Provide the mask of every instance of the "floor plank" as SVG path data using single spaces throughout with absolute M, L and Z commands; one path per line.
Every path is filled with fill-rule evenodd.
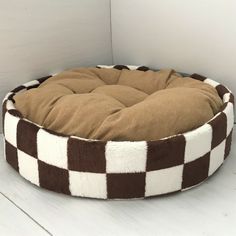
M 21 235 L 28 236 L 32 235 L 32 233 L 35 235 L 41 236 L 50 235 L 46 232 L 31 219 L 26 215 L 19 209 L 10 201 L 2 195 L 0 193 L 0 235 L 7 236 L 12 236 L 16 235 L 17 236 Z
M 3 160 L 3 152 L 1 147 L 0 158 L 0 191 L 12 200 L 32 217 L 41 225 L 54 235 L 125 235 L 182 235 L 207 235 L 211 236 L 224 235 L 230 236 L 236 235 L 235 218 L 236 220 L 236 206 L 235 202 L 236 196 L 236 144 L 235 146 L 236 133 L 234 133 L 233 149 L 230 156 L 225 163 L 213 177 L 198 187 L 185 192 L 171 195 L 144 200 L 120 201 L 112 201 L 96 200 L 77 198 L 54 193 L 34 186 L 23 179 Z

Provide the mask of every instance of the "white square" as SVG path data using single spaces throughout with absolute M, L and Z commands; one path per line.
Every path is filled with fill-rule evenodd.
M 211 175 L 220 167 L 224 160 L 225 146 L 225 139 L 224 141 L 212 150 L 210 156 L 210 162 L 208 175 L 210 176 Z
M 75 196 L 82 196 L 96 198 L 103 198 L 103 199 L 107 198 L 106 175 L 106 174 L 93 173 L 85 172 L 69 171 L 69 175 L 70 189 L 71 194 Z
M 58 167 L 67 169 L 68 165 L 67 156 L 67 144 L 68 138 L 59 136 L 53 135 L 42 129 L 40 129 L 37 134 L 37 141 L 38 155 L 38 159 L 42 160 L 44 162 Z
M 229 135 L 234 125 L 234 110 L 233 105 L 232 103 L 228 103 L 224 110 L 222 111 L 226 114 L 227 118 L 227 136 Z
M 229 102 L 230 98 L 230 93 L 226 93 L 225 95 L 224 93 L 223 100 L 224 103 Z
M 185 163 L 191 162 L 192 161 L 204 155 L 211 150 L 212 134 L 212 129 L 211 125 L 207 124 L 204 125 L 192 131 L 188 132 L 184 134 L 186 140 L 185 153 Z
M 146 175 L 146 185 L 145 196 L 151 196 L 156 195 L 163 194 L 180 190 L 182 185 L 183 165 L 173 167 L 159 170 L 147 172 Z
M 136 69 L 140 66 L 128 65 L 126 66 L 131 70 L 138 70 Z
M 18 158 L 19 172 L 24 178 L 37 185 L 39 185 L 39 181 L 38 166 L 38 160 L 33 157 L 19 150 L 18 151 Z
M 114 65 L 96 65 L 100 68 L 104 68 L 109 69 L 114 68 Z
M 16 109 L 13 103 L 13 102 L 8 100 L 6 103 L 6 106 L 7 110 Z
M 30 81 L 23 84 L 23 86 L 28 87 L 40 84 L 39 81 L 35 80 L 31 81 Z
M 20 119 L 19 118 L 12 115 L 7 112 L 5 115 L 4 125 L 4 129 L 5 139 L 11 144 L 16 147 L 17 147 L 17 125 Z
M 219 86 L 217 85 L 221 84 L 209 78 L 208 78 L 204 80 L 204 83 L 206 83 L 214 87 Z
M 130 141 L 116 142 L 109 141 L 106 146 L 106 149 L 105 154 L 107 163 L 106 166 L 107 173 L 123 173 L 144 172 L 146 169 L 147 149 L 147 145 L 145 141 L 129 142 Z

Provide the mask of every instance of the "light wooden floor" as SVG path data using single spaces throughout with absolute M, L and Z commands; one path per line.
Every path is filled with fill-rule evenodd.
M 22 236 L 53 235 L 73 236 L 74 235 L 82 236 L 91 235 L 143 235 L 147 236 L 152 235 L 164 236 L 173 235 L 187 235 L 232 236 L 236 235 L 236 141 L 236 131 L 234 134 L 233 149 L 230 156 L 220 170 L 211 178 L 203 184 L 196 188 L 185 192 L 146 200 L 120 201 L 113 201 L 95 200 L 76 198 L 63 195 L 44 190 L 34 186 L 26 181 L 15 172 L 5 161 L 3 157 L 2 142 L 0 148 L 0 236 L 17 235 Z

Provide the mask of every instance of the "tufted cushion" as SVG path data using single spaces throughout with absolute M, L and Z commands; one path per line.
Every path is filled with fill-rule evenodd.
M 115 69 L 95 68 L 80 68 L 62 72 L 50 78 L 38 87 L 19 93 L 14 96 L 15 104 L 16 108 L 21 112 L 24 117 L 51 130 L 68 135 L 75 135 L 84 138 L 104 140 L 154 140 L 192 130 L 202 125 L 212 118 L 219 110 L 222 104 L 222 101 L 213 87 L 207 84 L 188 77 L 183 77 L 172 70 L 149 71 L 131 70 L 124 69 L 120 70 Z

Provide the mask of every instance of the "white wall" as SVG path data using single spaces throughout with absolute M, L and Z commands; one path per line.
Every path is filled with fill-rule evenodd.
M 236 93 L 236 4 L 236 0 L 136 0 L 112 0 L 112 36 L 114 55 L 114 60 L 115 64 L 143 64 L 155 68 L 161 68 L 170 67 L 182 72 L 192 73 L 193 72 L 200 73 L 222 82 L 229 87 Z
M 111 63 L 110 13 L 109 0 L 12 0 L 0 0 L 0 99 L 11 89 L 27 81 L 72 67 Z

